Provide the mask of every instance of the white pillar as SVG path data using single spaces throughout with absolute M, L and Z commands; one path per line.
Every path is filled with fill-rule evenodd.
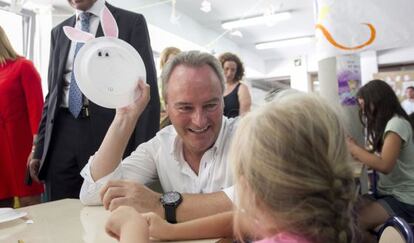
M 360 53 L 361 61 L 361 74 L 362 80 L 361 78 L 362 85 L 366 84 L 368 82 L 373 79 L 373 74 L 378 73 L 378 62 L 377 55 L 376 51 L 368 51 Z
M 338 83 L 337 76 L 338 72 L 337 63 L 337 58 L 335 57 L 319 60 L 318 67 L 318 75 L 320 86 L 320 95 L 326 99 L 327 99 L 329 103 L 336 104 L 340 105 L 340 99 L 338 91 Z M 362 125 L 359 120 L 358 109 L 358 105 L 344 105 L 343 108 L 344 112 L 343 116 L 346 120 L 344 121 L 345 127 L 349 135 L 350 135 L 358 141 L 358 143 L 363 144 L 363 130 Z

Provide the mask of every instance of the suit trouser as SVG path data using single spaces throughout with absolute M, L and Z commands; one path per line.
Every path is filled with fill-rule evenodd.
M 67 198 L 79 198 L 80 189 L 84 179 L 80 176 L 80 172 L 88 161 L 89 157 L 97 151 L 102 141 L 105 134 L 95 134 L 96 131 L 92 125 L 89 117 L 84 117 L 74 118 L 67 108 L 60 108 L 56 117 L 54 126 L 53 135 L 48 153 L 46 168 L 46 192 L 49 200 L 57 200 Z

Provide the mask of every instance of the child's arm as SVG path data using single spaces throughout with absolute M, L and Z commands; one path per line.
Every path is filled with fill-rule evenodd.
M 114 211 L 111 215 L 106 224 L 106 232 L 112 237 L 116 239 L 121 243 L 149 242 L 149 233 L 148 226 L 147 222 L 143 216 L 137 212 L 134 208 L 126 206 L 121 206 Z
M 348 148 L 351 153 L 353 157 L 372 168 L 385 174 L 387 174 L 391 172 L 397 162 L 401 148 L 403 142 L 399 135 L 393 132 L 388 132 L 385 136 L 384 142 L 381 154 L 377 155 L 369 152 L 359 146 L 350 138 L 347 139 Z
M 148 213 L 143 215 L 147 220 L 149 227 L 149 233 L 151 237 L 161 240 L 184 240 L 193 239 L 233 237 L 233 212 L 230 211 L 222 213 L 177 224 L 170 224 L 154 213 Z

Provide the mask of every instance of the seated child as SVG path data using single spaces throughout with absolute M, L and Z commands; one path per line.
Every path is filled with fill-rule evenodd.
M 381 80 L 372 80 L 359 89 L 356 96 L 360 107 L 360 118 L 367 132 L 368 144 L 373 150 L 368 151 L 358 145 L 350 138 L 347 140 L 350 152 L 360 162 L 374 169 L 378 172 L 379 176 L 377 187 L 378 192 L 374 195 L 364 195 L 361 199 L 357 206 L 358 220 L 358 224 L 363 232 L 364 236 L 363 243 L 376 242 L 376 236 L 369 233 L 385 222 L 390 216 L 400 216 L 408 222 L 414 223 L 414 143 L 413 138 L 414 122 L 409 117 L 401 106 L 397 97 L 393 89 L 385 82 Z

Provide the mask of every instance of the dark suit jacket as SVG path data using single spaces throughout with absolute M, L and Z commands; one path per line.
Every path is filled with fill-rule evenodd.
M 108 8 L 113 15 L 117 22 L 119 30 L 119 38 L 131 44 L 140 54 L 145 64 L 147 82 L 150 86 L 150 92 L 151 98 L 149 103 L 139 120 L 126 150 L 125 155 L 129 155 L 139 144 L 148 140 L 154 137 L 159 128 L 160 110 L 159 94 L 157 85 L 156 72 L 146 21 L 142 15 L 128 11 L 106 4 Z M 76 16 L 72 16 L 54 28 L 51 34 L 51 48 L 48 75 L 48 87 L 49 91 L 46 97 L 43 110 L 41 122 L 39 127 L 34 158 L 41 160 L 39 178 L 43 179 L 45 175 L 44 166 L 48 158 L 48 151 L 53 133 L 57 129 L 65 129 L 63 128 L 54 126 L 54 121 L 62 101 L 64 79 L 63 77 L 71 42 L 64 33 L 62 27 L 65 26 L 75 26 L 76 20 Z M 106 132 L 113 119 L 115 113 L 115 109 L 107 109 L 90 102 L 89 107 L 92 126 L 98 137 L 103 136 Z M 95 37 L 104 36 L 100 23 Z

